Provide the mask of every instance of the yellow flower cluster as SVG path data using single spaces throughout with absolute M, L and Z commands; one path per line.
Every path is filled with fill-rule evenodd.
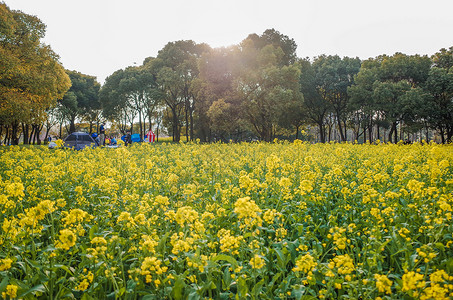
M 262 219 L 269 224 L 273 224 L 275 220 L 276 217 L 281 217 L 281 214 L 274 209 L 267 209 L 263 214 L 263 215 Z
M 197 222 L 199 215 L 192 207 L 186 206 L 179 208 L 178 209 L 175 215 L 175 220 L 179 225 L 183 227 L 186 224 L 190 225 L 188 226 L 193 226 L 195 222 L 196 220 Z
M 340 255 L 335 257 L 329 262 L 328 266 L 331 270 L 336 269 L 337 269 L 338 274 L 343 275 L 351 274 L 351 273 L 355 271 L 355 268 L 353 258 L 350 257 L 348 253 L 344 255 Z
M 336 228 L 332 228 L 329 230 L 330 234 L 329 233 L 328 238 L 332 238 L 332 236 L 337 249 L 341 250 L 345 249 L 348 243 L 350 242 L 345 235 L 346 233 L 346 229 L 344 228 L 334 227 Z M 333 236 L 331 235 L 333 232 Z
M 4 292 L 2 292 L 2 297 L 3 299 L 7 299 L 8 296 L 10 299 L 14 299 L 18 296 L 17 295 L 18 286 L 13 284 L 11 285 L 7 285 L 6 287 L 6 291 Z
M 382 293 L 391 294 L 391 287 L 393 283 L 386 275 L 375 274 L 374 277 L 376 280 L 376 288 Z
M 300 183 L 299 191 L 301 195 L 305 195 L 310 193 L 313 189 L 313 181 L 304 179 Z
M 438 270 L 430 275 L 430 284 L 428 287 L 424 288 L 420 296 L 420 299 L 425 300 L 432 299 L 436 299 L 445 300 L 453 298 L 453 284 L 450 283 L 453 281 L 453 276 L 448 275 L 444 270 Z
M 225 252 L 230 253 L 234 255 L 239 254 L 238 250 L 243 240 L 243 236 L 235 236 L 231 235 L 231 231 L 222 228 L 218 233 L 218 236 L 220 240 L 220 248 L 221 252 Z
M 296 259 L 296 264 L 294 268 L 293 269 L 294 272 L 302 272 L 310 276 L 312 275 L 315 268 L 317 264 L 312 256 L 308 253 Z
M 412 271 L 405 273 L 402 277 L 403 286 L 402 289 L 403 292 L 408 292 L 414 296 L 414 297 L 418 297 L 419 293 L 418 289 L 420 289 L 424 288 L 426 284 L 424 280 L 424 276 L 421 274 Z
M 61 249 L 68 250 L 73 246 L 76 244 L 77 237 L 75 233 L 72 231 L 68 229 L 63 229 L 61 230 L 60 231 L 59 240 L 56 244 L 56 247 Z
M 14 261 L 10 258 L 6 258 L 4 259 L 0 259 L 0 271 L 4 271 L 10 269 L 13 262 Z
M 79 284 L 75 289 L 79 291 L 84 291 L 88 289 L 89 285 L 93 282 L 94 276 L 94 274 L 90 271 L 89 270 L 88 274 L 82 276 L 82 280 Z
M 93 219 L 94 217 L 89 214 L 83 210 L 78 208 L 74 209 L 70 209 L 69 212 L 70 213 L 64 212 L 65 217 L 61 220 L 64 222 L 64 226 L 72 230 L 78 234 L 79 236 L 83 236 L 85 234 L 85 230 L 83 227 L 83 225 Z
M 421 248 L 417 248 L 416 251 L 417 253 L 424 261 L 426 263 L 430 262 L 432 259 L 436 257 L 436 253 L 432 252 L 432 251 L 429 246 L 425 245 L 424 244 Z
M 262 221 L 261 220 L 260 216 L 261 212 L 261 210 L 251 198 L 247 196 L 248 197 L 239 198 L 235 203 L 234 207 L 234 211 L 238 216 L 238 218 L 244 220 L 245 224 L 248 225 L 256 225 L 260 226 Z
M 198 256 L 199 255 L 195 255 L 191 257 L 186 257 L 187 266 L 193 268 L 195 268 L 199 270 L 199 272 L 203 272 L 205 267 L 208 265 L 208 258 L 206 255 L 202 255 Z
M 140 243 L 141 247 L 141 250 L 145 250 L 151 253 L 153 253 L 155 252 L 155 248 L 158 244 L 158 242 L 151 236 L 147 235 L 143 235 L 142 238 L 143 239 Z
M 250 259 L 249 263 L 250 265 L 253 269 L 260 269 L 264 267 L 265 266 L 265 262 L 263 258 L 260 255 L 256 254 Z
M 153 280 L 153 275 L 161 275 L 166 272 L 169 268 L 165 266 L 161 266 L 163 262 L 155 257 L 146 257 L 143 261 L 141 266 L 141 270 L 140 274 L 145 276 L 146 279 L 145 279 L 147 283 L 151 283 Z M 161 281 L 157 278 L 153 281 L 156 286 L 160 285 Z
M 194 245 L 195 239 L 192 237 L 184 237 L 184 234 L 180 231 L 179 234 L 175 233 L 172 235 L 171 240 L 171 245 L 173 246 L 172 253 L 176 255 L 180 253 L 181 252 L 188 252 L 191 250 L 193 243 Z

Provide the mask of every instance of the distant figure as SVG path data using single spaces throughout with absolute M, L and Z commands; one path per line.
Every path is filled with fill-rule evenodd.
M 49 134 L 48 138 L 48 142 L 51 142 L 52 140 L 52 138 Z
M 129 129 L 126 134 L 125 141 L 125 146 L 127 146 L 132 143 L 131 135 L 131 131 Z
M 110 144 L 113 145 L 117 145 L 117 140 L 112 136 L 110 139 Z
M 102 123 L 99 130 L 100 134 L 99 132 L 99 137 L 100 141 L 103 146 L 105 145 L 105 123 Z

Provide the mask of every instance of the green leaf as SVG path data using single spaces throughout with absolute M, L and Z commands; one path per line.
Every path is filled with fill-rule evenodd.
M 301 297 L 300 300 L 316 300 L 317 298 L 313 296 L 309 295 L 305 295 Z
M 0 292 L 3 292 L 6 288 L 7 284 L 8 286 L 9 277 L 7 276 L 5 276 L 2 280 L 0 284 Z
M 44 285 L 42 284 L 38 284 L 40 285 L 37 285 L 32 288 L 31 288 L 25 292 L 18 296 L 20 297 L 17 298 L 21 298 L 29 294 L 36 292 L 46 293 L 46 289 Z
M 286 261 L 285 256 L 281 250 L 279 249 L 274 249 L 274 250 L 277 255 L 277 261 L 278 265 L 281 270 L 285 270 L 286 268 Z
M 26 258 L 23 259 L 28 263 L 28 264 L 37 269 L 41 269 L 42 266 L 37 262 Z
M 55 270 L 57 269 L 61 269 L 65 271 L 70 275 L 73 275 L 73 271 L 72 273 L 71 271 L 66 265 L 56 264 L 53 269 Z
M 216 255 L 215 257 L 211 259 L 213 262 L 217 261 L 222 260 L 226 261 L 231 264 L 234 269 L 236 269 L 238 265 L 238 263 L 235 258 L 234 258 L 231 256 L 223 254 L 218 254 L 220 255 Z
M 175 300 L 179 300 L 183 298 L 183 290 L 185 286 L 184 280 L 180 277 L 178 277 L 175 282 L 172 292 L 173 296 Z
M 95 299 L 91 297 L 91 295 L 90 297 L 88 293 L 84 293 L 82 297 L 81 296 L 81 300 L 92 300 Z
M 251 293 L 253 295 L 259 295 L 261 292 L 261 290 L 264 284 L 264 279 L 260 280 L 258 283 L 257 282 L 254 286 Z
M 444 251 L 445 250 L 445 246 L 441 243 L 437 242 L 439 243 L 435 243 L 436 248 L 438 248 L 440 250 Z
M 446 269 L 448 270 L 446 270 L 449 274 L 453 273 L 453 258 L 451 258 L 447 261 L 446 265 Z
M 98 226 L 97 224 L 95 225 L 90 228 L 89 235 L 89 239 L 91 240 L 93 239 L 95 234 L 98 230 Z
M 239 277 L 237 283 L 238 281 L 238 293 L 239 299 L 243 299 L 247 298 L 248 289 L 246 281 L 243 277 Z
M 200 299 L 200 295 L 195 291 L 192 291 L 188 296 L 188 298 L 186 299 L 191 300 L 196 300 Z

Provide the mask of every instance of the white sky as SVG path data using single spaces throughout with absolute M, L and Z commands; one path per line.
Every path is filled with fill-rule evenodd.
M 239 43 L 251 33 L 261 34 L 267 29 L 273 28 L 295 40 L 298 46 L 297 53 L 299 57 L 313 57 L 323 54 L 367 58 L 385 54 L 391 55 L 397 52 L 432 55 L 440 49 L 453 46 L 453 0 L 275 0 L 164 0 L 158 1 L 144 0 L 2 0 L 12 9 L 38 16 L 47 26 L 45 41 L 58 54 L 63 67 L 97 77 L 100 84 L 115 71 L 135 64 L 140 65 L 146 57 L 155 56 L 168 42 L 191 39 L 198 43 L 204 42 L 213 47 L 227 46 Z

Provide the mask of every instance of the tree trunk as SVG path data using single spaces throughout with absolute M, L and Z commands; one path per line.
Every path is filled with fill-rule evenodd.
M 9 141 L 10 131 L 9 126 L 6 126 L 5 129 L 6 133 L 5 131 L 5 136 L 4 143 L 5 145 L 9 145 Z
M 363 133 L 363 144 L 367 143 L 366 142 L 366 129 L 367 129 L 365 124 L 364 122 Z
M 185 115 L 185 121 L 186 129 L 185 127 L 186 142 L 190 141 L 189 140 L 189 120 L 187 102 L 186 100 Z
M 194 130 L 193 113 L 193 108 L 192 106 L 189 112 L 190 126 L 190 133 L 189 131 L 190 136 L 190 140 L 193 141 L 194 139 Z
M 320 136 L 320 141 L 321 143 L 325 143 L 326 142 L 324 129 L 324 125 L 322 121 L 321 121 L 319 122 L 318 123 L 319 130 Z
M 342 123 L 340 119 L 338 118 L 337 117 L 338 125 L 338 130 L 340 134 L 340 138 L 342 142 L 346 141 L 344 132 L 343 131 Z
M 70 124 L 69 133 L 72 133 L 76 131 L 75 126 L 75 116 L 73 117 L 71 117 Z
M 330 124 L 328 124 L 328 142 L 332 141 L 331 140 L 332 130 L 332 125 Z
M 451 126 L 447 126 L 447 143 L 449 143 L 453 142 L 452 138 L 453 134 L 453 127 Z
M 445 144 L 444 129 L 442 125 L 440 128 L 440 132 L 441 140 L 442 144 Z
M 175 142 L 179 142 L 180 140 L 180 133 L 178 129 L 179 129 L 178 123 L 177 108 L 176 106 L 171 108 L 173 116 L 173 122 L 172 126 L 173 132 L 173 141 Z
M 31 127 L 31 132 L 29 134 L 29 139 L 28 144 L 35 144 L 35 133 L 36 129 L 35 125 L 32 124 Z
M 398 131 L 397 124 L 395 121 L 393 125 L 394 129 L 394 143 L 397 144 L 398 142 Z
M 142 119 L 141 110 L 139 110 L 139 119 L 140 135 L 140 139 L 142 140 L 144 136 L 143 133 L 142 123 Z
M 35 137 L 33 143 L 34 145 L 35 143 L 35 139 L 37 145 L 41 145 L 41 143 L 40 134 L 43 127 L 43 125 L 37 124 L 33 126 L 35 126 Z
M 49 135 L 50 129 L 49 123 L 47 123 L 46 126 L 45 142 L 46 143 L 47 143 Z
M 22 123 L 23 140 L 24 145 L 25 144 L 29 144 L 29 125 L 27 124 Z
M 376 125 L 376 135 L 378 140 L 381 140 L 381 133 L 379 131 L 379 125 Z
M 16 122 L 15 121 L 12 125 L 11 136 L 11 144 L 16 145 L 20 144 L 19 143 L 19 137 L 17 136 L 18 134 L 19 124 Z

